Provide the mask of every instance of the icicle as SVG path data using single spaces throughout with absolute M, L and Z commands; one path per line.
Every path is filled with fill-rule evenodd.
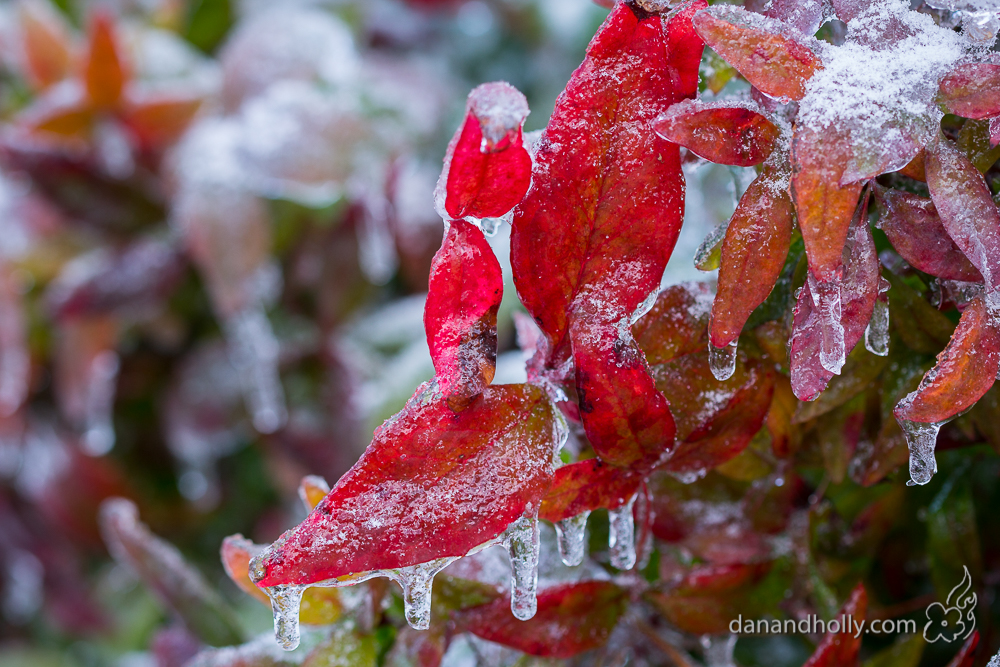
M 254 426 L 260 433 L 272 433 L 283 426 L 287 418 L 283 389 L 281 384 L 278 366 L 279 346 L 266 315 L 260 308 L 253 307 L 228 319 L 225 325 L 232 361 L 240 376 L 246 401 L 252 416 Z
M 667 471 L 669 475 L 684 484 L 692 484 L 702 479 L 707 475 L 708 469 L 700 469 L 702 470 L 688 471 Z
M 915 422 L 899 418 L 899 423 L 905 435 L 910 454 L 909 465 L 911 480 L 907 482 L 907 486 L 922 485 L 927 484 L 938 470 L 935 455 L 936 439 L 940 429 L 946 422 L 932 423 Z
M 414 630 L 425 630 L 429 628 L 431 615 L 432 587 L 434 576 L 458 558 L 449 557 L 390 571 L 389 576 L 399 583 L 403 590 L 405 616 L 408 623 Z
M 509 526 L 503 540 L 503 545 L 507 550 L 512 569 L 511 586 L 511 609 L 514 616 L 521 620 L 528 620 L 535 615 L 537 608 L 536 590 L 540 547 L 539 542 L 540 538 L 537 515 L 522 517 Z
M 608 511 L 609 521 L 609 544 L 611 565 L 620 570 L 628 570 L 635 566 L 636 556 L 634 531 L 633 507 L 637 495 L 633 495 L 625 505 Z
M 724 381 L 730 378 L 734 374 L 737 354 L 737 339 L 724 347 L 719 348 L 709 343 L 709 363 L 712 374 L 718 381 Z
M 871 352 L 879 356 L 887 356 L 889 341 L 889 311 L 887 297 L 883 297 L 890 287 L 889 281 L 880 276 L 878 290 L 879 294 L 875 302 L 873 313 L 865 332 L 865 347 Z
M 276 641 L 284 649 L 290 651 L 295 649 L 299 644 L 300 639 L 299 618 L 299 612 L 300 604 L 305 587 L 292 585 L 280 585 L 266 588 L 264 590 L 270 598 L 273 616 Z
M 561 559 L 566 566 L 576 566 L 581 564 L 585 555 L 585 546 L 586 526 L 590 511 L 586 511 L 573 517 L 557 522 L 555 526 L 557 534 L 558 546 Z
M 711 271 L 719 268 L 720 248 L 728 228 L 729 220 L 726 221 L 714 228 L 704 239 L 694 254 L 693 264 L 698 270 L 705 271 Z
M 836 375 L 840 373 L 846 359 L 844 333 L 842 318 L 840 283 L 836 280 L 826 282 L 814 281 L 810 273 L 810 279 L 814 283 L 810 285 L 811 294 L 820 316 L 821 345 L 820 354 L 820 362 L 824 369 Z

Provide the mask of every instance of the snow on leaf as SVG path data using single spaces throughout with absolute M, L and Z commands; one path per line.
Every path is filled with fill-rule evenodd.
M 138 510 L 134 502 L 121 498 L 111 498 L 102 503 L 100 514 L 101 531 L 110 552 L 117 561 L 135 571 L 160 599 L 178 613 L 189 630 L 210 645 L 223 646 L 240 643 L 242 634 L 232 613 L 208 582 L 186 562 L 180 552 L 173 546 L 152 534 L 138 519 Z
M 938 100 L 949 113 L 972 119 L 982 119 L 1000 114 L 1000 64 L 986 63 L 969 63 L 957 67 L 941 80 Z
M 828 632 L 803 667 L 841 667 L 857 664 L 861 642 L 861 638 L 852 625 L 851 628 L 842 627 L 839 633 Z M 867 611 L 867 594 L 862 584 L 858 584 L 853 590 L 850 596 L 841 609 L 836 618 L 849 616 L 860 623 L 865 618 Z
M 400 413 L 380 427 L 364 455 L 299 526 L 289 531 L 253 560 L 252 575 L 258 587 L 311 584 L 360 573 L 405 567 L 448 557 L 458 557 L 497 537 L 532 506 L 537 507 L 551 483 L 557 432 L 552 406 L 541 389 L 527 385 L 506 385 L 489 388 L 457 415 L 435 391 L 432 385 L 422 385 Z
M 627 607 L 628 592 L 609 581 L 586 581 L 578 583 L 560 585 L 543 590 L 538 594 L 538 610 L 534 618 L 526 622 L 517 621 L 508 613 L 509 601 L 506 597 L 456 614 L 459 627 L 487 640 L 509 646 L 528 654 L 541 657 L 568 658 L 604 645 Z
M 84 79 L 88 96 L 92 105 L 99 109 L 110 109 L 118 105 L 128 76 L 126 72 L 122 49 L 113 20 L 109 14 L 103 11 L 95 14 L 90 24 L 88 51 L 85 59 L 84 72 Z
M 781 132 L 770 120 L 751 108 L 705 104 L 694 100 L 688 100 L 674 105 L 656 121 L 654 127 L 659 136 L 685 147 L 701 157 L 715 163 L 746 167 L 764 162 L 775 146 Z
M 590 45 L 585 60 L 571 78 L 559 100 L 536 150 L 532 188 L 514 214 L 511 256 L 514 278 L 521 300 L 550 340 L 553 367 L 567 358 L 569 323 L 582 302 L 591 302 L 590 313 L 610 325 L 629 317 L 657 286 L 678 234 L 683 214 L 683 186 L 678 147 L 655 135 L 651 124 L 675 102 L 696 95 L 701 42 L 691 29 L 690 14 L 704 6 L 703 0 L 684 5 L 669 21 L 643 12 L 642 19 L 628 3 L 618 3 Z M 561 267 L 553 276 L 551 267 Z
M 749 0 L 745 3 L 747 8 L 795 27 L 805 35 L 814 35 L 819 28 L 824 18 L 824 3 L 820 0 Z
M 481 84 L 469 94 L 465 121 L 452 140 L 445 158 L 445 167 L 435 197 L 444 211 L 441 216 L 459 219 L 467 216 L 478 218 L 503 216 L 521 201 L 531 181 L 531 159 L 523 145 L 522 127 L 528 112 L 527 102 L 523 94 L 505 82 Z
M 641 476 L 633 473 L 628 469 L 610 465 L 596 458 L 581 461 L 560 467 L 555 472 L 552 486 L 542 501 L 539 517 L 554 523 L 600 508 L 614 509 L 623 505 L 635 494 L 641 482 Z
M 896 251 L 915 268 L 943 279 L 979 282 L 983 277 L 950 237 L 942 222 L 932 201 L 914 194 L 876 186 L 875 193 L 883 212 L 878 222 L 878 228 L 885 232 Z
M 1000 329 L 984 298 L 979 296 L 968 304 L 962 314 L 958 325 L 947 346 L 937 357 L 937 364 L 923 377 L 917 390 L 903 399 L 895 409 L 897 419 L 930 424 L 942 422 L 968 409 L 993 385 L 1000 365 Z
M 780 33 L 781 24 L 739 8 L 726 5 L 718 5 L 698 13 L 694 18 L 695 29 L 708 45 L 737 70 L 756 88 L 770 97 L 800 100 L 806 94 L 806 83 L 823 65 L 820 57 L 800 40 Z
M 730 221 L 723 243 L 717 293 L 713 304 L 711 326 L 711 344 L 720 349 L 738 338 L 748 317 L 768 297 L 782 270 L 789 250 L 794 213 L 794 207 L 787 193 L 787 176 L 766 168 L 743 195 Z
M 988 187 L 982 175 L 966 157 L 947 140 L 942 139 L 927 149 L 926 170 L 928 187 L 936 209 L 945 228 L 952 239 L 981 274 L 989 291 L 1000 289 L 1000 213 L 993 201 Z
M 424 320 L 429 348 L 435 367 L 439 388 L 455 409 L 460 409 L 489 385 L 495 373 L 497 349 L 497 314 L 502 296 L 503 282 L 500 266 L 482 231 L 465 220 L 452 220 L 449 225 L 441 247 L 434 257 L 430 272 L 428 297 L 425 305 Z

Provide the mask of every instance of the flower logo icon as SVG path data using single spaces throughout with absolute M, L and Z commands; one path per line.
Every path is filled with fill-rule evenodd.
M 977 597 L 975 593 L 970 593 L 972 581 L 967 567 L 963 567 L 964 573 L 962 581 L 952 589 L 947 598 L 945 604 L 935 602 L 928 606 L 926 610 L 927 622 L 924 629 L 923 636 L 927 642 L 932 643 L 942 639 L 947 642 L 961 641 L 966 639 L 975 629 L 975 622 L 974 609 L 977 602 Z

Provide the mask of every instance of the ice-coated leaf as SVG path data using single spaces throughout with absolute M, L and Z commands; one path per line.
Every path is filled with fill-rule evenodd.
M 658 389 L 664 393 L 676 414 L 678 445 L 662 468 L 676 473 L 695 473 L 714 468 L 740 453 L 760 429 L 768 412 L 774 387 L 774 374 L 763 365 L 738 360 L 734 374 L 728 379 L 720 382 L 712 376 L 706 359 L 707 353 L 701 352 L 682 357 L 671 362 L 653 367 L 652 371 Z
M 852 622 L 852 628 L 842 627 L 839 633 L 828 632 L 803 667 L 847 667 L 851 665 L 857 665 L 861 641 L 861 634 L 857 632 Z M 859 623 L 864 620 L 867 612 L 867 594 L 862 584 L 858 584 L 835 618 L 839 619 L 848 615 Z M 847 626 L 844 622 L 840 626 Z
M 1000 288 L 1000 213 L 992 199 L 990 191 L 982 175 L 968 159 L 950 142 L 942 138 L 927 149 L 926 158 L 927 184 L 938 214 L 949 235 L 983 277 L 988 290 L 994 291 Z
M 683 631 L 695 634 L 726 634 L 731 621 L 743 613 L 749 612 L 752 604 L 750 600 L 753 588 L 770 570 L 770 563 L 755 564 L 698 565 L 691 569 L 677 585 L 666 593 L 648 593 L 649 600 L 665 615 L 668 620 Z
M 915 268 L 943 279 L 981 282 L 982 276 L 950 237 L 942 222 L 932 201 L 914 194 L 878 186 L 874 190 L 882 211 L 877 227 L 885 232 L 896 251 Z
M 73 62 L 72 46 L 68 29 L 58 15 L 45 2 L 23 2 L 18 5 L 21 45 L 26 73 L 32 84 L 37 88 L 44 88 L 58 82 L 70 74 Z
M 756 88 L 770 97 L 800 100 L 805 94 L 805 84 L 817 70 L 822 69 L 821 59 L 808 46 L 793 38 L 765 28 L 766 20 L 743 9 L 726 5 L 718 5 L 697 14 L 694 18 L 695 29 L 708 45 L 734 67 Z
M 633 473 L 628 469 L 610 465 L 596 458 L 581 461 L 560 467 L 555 472 L 552 486 L 542 501 L 539 517 L 554 523 L 600 508 L 614 509 L 623 505 L 635 494 L 642 480 L 640 476 Z
M 973 405 L 994 383 L 1000 363 L 1000 330 L 983 297 L 978 297 L 967 305 L 948 345 L 937 357 L 937 365 L 923 377 L 917 391 L 906 397 L 895 409 L 896 418 L 917 422 L 933 424 L 943 422 Z
M 747 0 L 746 5 L 747 9 L 758 12 L 793 26 L 800 30 L 805 35 L 814 35 L 824 19 L 824 3 L 820 0 Z
M 798 126 L 795 130 L 792 143 L 792 194 L 810 268 L 817 278 L 824 281 L 832 279 L 841 263 L 844 246 L 862 188 L 862 183 L 840 184 L 851 156 L 850 149 L 842 130 L 834 128 L 819 129 L 807 126 Z
M 1000 114 L 1000 64 L 988 63 L 968 63 L 957 67 L 941 80 L 938 100 L 949 113 L 972 119 L 982 119 Z
M 46 296 L 51 313 L 58 318 L 90 317 L 108 315 L 133 315 L 149 313 L 163 304 L 177 286 L 183 276 L 184 264 L 182 254 L 176 245 L 156 239 L 142 239 L 120 250 L 113 251 L 99 250 L 81 256 L 66 264 L 57 278 L 49 285 Z
M 308 512 L 312 511 L 319 502 L 329 493 L 330 489 L 329 485 L 324 478 L 316 475 L 308 475 L 301 480 L 298 491 L 299 497 Z
M 128 76 L 123 58 L 122 48 L 113 19 L 107 12 L 99 11 L 92 17 L 88 38 L 88 46 L 83 74 L 86 90 L 91 104 L 97 109 L 109 109 L 118 105 Z
M 101 531 L 108 548 L 116 560 L 135 571 L 160 599 L 178 614 L 189 630 L 209 645 L 224 646 L 240 643 L 242 634 L 234 616 L 220 597 L 204 578 L 188 564 L 176 548 L 154 535 L 139 521 L 137 507 L 133 502 L 122 498 L 111 498 L 102 503 L 100 514 Z
M 976 649 L 979 643 L 980 637 L 977 629 L 969 637 L 946 667 L 973 667 Z
M 551 587 L 538 594 L 538 609 L 535 617 L 526 622 L 518 621 L 509 612 L 510 603 L 507 597 L 460 613 L 457 617 L 460 627 L 482 638 L 511 647 L 530 655 L 555 658 L 569 658 L 579 653 L 603 646 L 626 608 L 628 600 L 628 592 L 609 581 L 588 581 Z
M 531 182 L 531 159 L 523 145 L 522 127 L 529 110 L 525 96 L 512 86 L 504 82 L 481 84 L 468 95 L 465 123 L 453 138 L 445 159 L 445 195 L 444 208 L 449 218 L 459 219 L 468 216 L 478 218 L 503 216 L 522 200 Z
M 422 385 L 403 411 L 380 427 L 365 454 L 300 525 L 289 531 L 253 561 L 253 581 L 260 587 L 314 583 L 356 573 L 410 566 L 441 558 L 460 556 L 498 536 L 531 506 L 537 507 L 551 483 L 557 428 L 552 406 L 541 389 L 527 385 L 506 385 L 488 388 L 463 411 L 456 415 L 431 385 Z
M 137 138 L 141 146 L 147 149 L 161 149 L 171 144 L 179 138 L 191 123 L 204 101 L 201 96 L 193 94 L 177 94 L 142 92 L 131 89 L 126 96 L 123 118 L 124 122 Z
M 536 151 L 532 189 L 516 211 L 513 223 L 511 262 L 519 297 L 550 340 L 554 366 L 567 358 L 569 322 L 581 305 L 590 304 L 590 313 L 600 313 L 602 321 L 611 326 L 630 316 L 657 286 L 680 229 L 683 210 L 683 186 L 678 147 L 654 134 L 652 123 L 674 103 L 695 96 L 702 44 L 690 25 L 692 13 L 706 4 L 701 0 L 684 6 L 668 21 L 622 2 L 616 5 L 590 45 L 584 62 L 574 73 L 558 101 Z M 552 267 L 561 267 L 557 275 L 551 273 Z
M 738 338 L 750 314 L 768 297 L 784 266 L 790 244 L 795 209 L 787 192 L 787 178 L 766 168 L 763 173 L 752 183 L 742 197 L 730 221 L 723 244 L 717 292 L 713 306 L 710 333 L 712 345 L 718 348 L 725 347 Z
M 681 146 L 714 163 L 746 167 L 762 163 L 773 150 L 781 131 L 768 119 L 753 109 L 739 106 L 726 106 L 712 105 L 692 100 L 679 103 L 671 107 L 666 114 L 657 119 L 654 126 L 658 135 Z
M 712 293 L 707 283 L 684 283 L 668 287 L 660 292 L 651 310 L 632 326 L 633 336 L 645 355 L 649 364 L 658 364 L 667 362 L 678 357 L 705 349 L 708 341 L 708 325 L 712 302 Z
M 500 266 L 482 231 L 474 225 L 463 220 L 452 220 L 449 225 L 441 247 L 435 255 L 430 269 L 429 288 L 424 314 L 427 338 L 440 389 L 455 409 L 459 409 L 488 386 L 495 373 L 497 349 L 497 314 L 503 293 L 503 280 Z
M 821 302 L 817 307 L 810 278 L 802 287 L 795 306 L 790 354 L 792 389 L 799 400 L 814 400 L 835 374 L 823 364 L 824 336 L 829 335 L 828 329 L 840 325 L 844 357 L 860 341 L 871 318 L 879 292 L 880 267 L 872 234 L 867 222 L 867 201 L 858 208 L 854 223 L 850 226 L 848 238 L 842 252 L 841 276 L 828 289 L 839 291 L 840 322 L 830 320 L 828 312 L 825 318 Z

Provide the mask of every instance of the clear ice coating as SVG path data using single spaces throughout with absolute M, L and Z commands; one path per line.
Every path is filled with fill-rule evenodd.
M 430 627 L 433 577 L 458 558 L 448 557 L 391 571 L 389 576 L 400 584 L 403 590 L 405 617 L 409 625 L 416 630 L 426 630 Z
M 720 381 L 724 381 L 730 378 L 734 374 L 737 354 L 737 339 L 724 347 L 719 348 L 709 343 L 709 365 L 712 373 L 715 378 Z
M 586 511 L 573 517 L 555 523 L 559 551 L 562 562 L 568 566 L 576 566 L 581 564 L 585 556 L 585 546 L 586 526 L 590 511 Z
M 226 338 L 229 345 L 232 362 L 240 376 L 246 401 L 253 420 L 254 427 L 261 433 L 271 433 L 284 426 L 287 416 L 284 395 L 278 366 L 279 346 L 265 313 L 258 307 L 252 307 L 227 319 L 225 323 Z
M 899 423 L 905 435 L 910 454 L 909 461 L 909 468 L 911 480 L 907 482 L 907 486 L 922 485 L 927 484 L 937 471 L 937 464 L 935 456 L 936 439 L 941 427 L 947 422 L 931 423 L 915 422 L 899 418 Z
M 629 570 L 635 565 L 636 556 L 634 530 L 633 507 L 637 495 L 633 495 L 628 502 L 618 508 L 608 511 L 609 521 L 609 538 L 610 560 L 612 566 L 620 570 Z
M 302 596 L 306 587 L 293 585 L 279 585 L 264 589 L 271 601 L 276 641 L 285 650 L 294 650 L 300 643 L 299 611 Z
M 820 316 L 820 331 L 821 337 L 820 362 L 824 369 L 836 375 L 840 373 L 846 359 L 844 330 L 842 322 L 841 293 L 839 281 L 821 282 L 817 280 L 810 287 L 816 286 L 811 292 Z
M 537 600 L 536 596 L 540 545 L 540 539 L 537 515 L 522 517 L 508 527 L 502 542 L 507 551 L 511 566 L 511 609 L 514 616 L 521 620 L 528 620 L 535 615 L 537 608 Z
M 865 345 L 867 350 L 879 356 L 887 356 L 889 343 L 889 309 L 887 300 L 881 297 L 889 288 L 889 283 L 885 278 L 879 277 L 879 297 L 875 301 L 873 313 L 865 332 Z

